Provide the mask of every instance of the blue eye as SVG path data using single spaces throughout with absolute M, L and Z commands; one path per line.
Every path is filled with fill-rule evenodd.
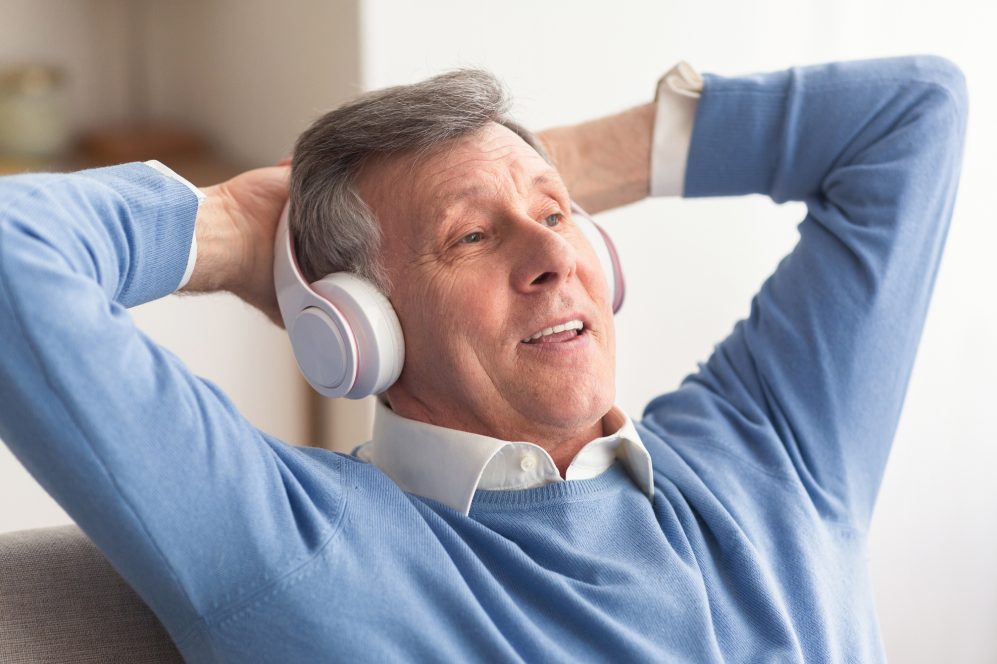
M 480 242 L 483 237 L 483 233 L 479 232 L 474 232 L 465 236 L 461 239 L 461 243 L 469 244 L 476 243 Z
M 551 227 L 556 226 L 561 221 L 562 215 L 559 213 L 554 213 L 549 215 L 545 218 L 543 222 L 546 226 Z

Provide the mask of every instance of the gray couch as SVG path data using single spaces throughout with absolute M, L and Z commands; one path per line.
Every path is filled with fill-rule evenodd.
M 133 590 L 125 583 L 95 546 L 75 525 L 0 534 L 0 662 L 7 664 L 37 663 L 178 662 L 183 661 L 161 624 Z

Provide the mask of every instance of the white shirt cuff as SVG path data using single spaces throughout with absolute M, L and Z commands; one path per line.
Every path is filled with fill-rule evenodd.
M 197 196 L 198 206 L 207 197 L 204 193 L 187 180 L 165 165 L 157 160 L 150 160 L 143 163 L 165 176 L 173 179 L 185 185 Z M 182 289 L 189 281 L 193 273 L 197 255 L 196 228 L 192 235 L 186 268 L 182 278 L 176 290 Z
M 694 122 L 700 96 L 704 86 L 703 79 L 695 69 L 685 61 L 680 61 L 659 79 L 656 96 L 657 107 L 652 142 L 650 196 L 678 196 L 683 194 L 686 167 Z

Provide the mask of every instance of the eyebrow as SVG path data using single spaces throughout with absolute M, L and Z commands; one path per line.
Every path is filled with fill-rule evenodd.
M 551 176 L 549 172 L 545 172 L 535 176 L 530 185 L 532 187 L 536 187 L 545 184 L 555 184 L 555 179 Z
M 488 187 L 475 183 L 443 198 L 444 211 L 448 211 L 455 204 L 466 198 L 476 195 Z M 537 175 L 530 181 L 529 188 L 534 189 L 541 186 L 556 185 L 557 181 L 554 175 L 556 171 L 550 170 Z M 447 235 L 456 224 L 451 215 L 445 215 L 450 218 L 450 223 L 445 223 L 436 227 L 427 239 L 431 238 L 435 241 L 440 238 Z

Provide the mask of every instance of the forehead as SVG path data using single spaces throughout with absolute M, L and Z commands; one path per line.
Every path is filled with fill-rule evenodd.
M 371 170 L 361 185 L 361 195 L 372 208 L 383 226 L 394 226 L 403 221 L 409 226 L 418 221 L 419 228 L 406 229 L 415 232 L 421 230 L 430 231 L 437 225 L 426 220 L 442 221 L 449 211 L 467 204 L 480 203 L 494 197 L 526 196 L 539 184 L 561 184 L 557 173 L 529 144 L 508 128 L 492 123 L 475 133 L 425 155 L 406 155 L 381 164 Z
M 430 199 L 440 204 L 452 204 L 471 197 L 487 194 L 491 185 L 505 184 L 522 190 L 539 176 L 553 170 L 541 156 L 519 136 L 507 128 L 496 124 L 490 124 L 478 132 L 438 151 L 429 158 L 422 169 L 415 169 L 413 173 L 419 190 L 428 193 Z

